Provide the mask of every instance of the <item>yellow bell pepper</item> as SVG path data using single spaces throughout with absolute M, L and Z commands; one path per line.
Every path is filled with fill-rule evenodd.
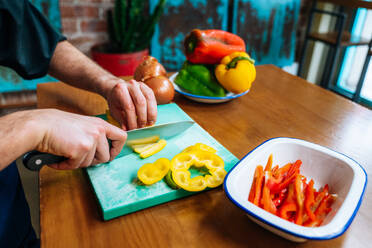
M 145 147 L 147 148 L 139 153 L 140 157 L 143 158 L 143 159 L 151 156 L 163 149 L 166 145 L 167 144 L 166 140 L 162 139 L 155 143 L 148 146 Z
M 158 141 L 159 140 L 159 136 L 157 135 L 153 135 L 155 136 L 152 136 L 144 138 L 131 140 L 127 141 L 127 145 L 130 146 L 140 145 L 154 143 Z
M 164 158 L 160 158 L 153 163 L 147 163 L 142 166 L 137 172 L 137 176 L 140 181 L 146 185 L 150 185 L 155 183 L 161 180 L 168 172 L 170 168 L 170 162 L 168 159 Z
M 186 152 L 182 152 L 175 156 L 171 161 L 171 174 L 174 181 L 179 187 L 184 189 L 188 191 L 201 191 L 208 187 L 213 188 L 218 186 L 222 184 L 225 176 L 226 172 L 224 168 L 224 161 L 219 156 L 212 152 L 201 150 L 195 149 Z M 204 167 L 208 169 L 208 175 L 202 176 L 197 176 L 191 179 L 191 174 L 189 170 L 191 166 L 196 166 L 194 167 L 200 168 Z
M 201 150 L 210 152 L 215 153 L 216 153 L 216 150 L 214 148 L 202 143 L 196 143 L 195 145 L 191 146 L 188 147 L 183 150 L 182 152 L 187 152 L 195 150 Z
M 234 52 L 231 54 L 226 56 L 222 59 L 220 63 L 215 69 L 215 75 L 219 83 L 227 90 L 233 93 L 237 94 L 242 93 L 250 89 L 252 83 L 255 79 L 256 75 L 256 71 L 254 65 L 254 60 L 250 58 L 248 54 L 244 52 Z

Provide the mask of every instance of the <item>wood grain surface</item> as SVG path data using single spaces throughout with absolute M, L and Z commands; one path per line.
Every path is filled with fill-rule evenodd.
M 360 210 L 346 233 L 340 237 L 330 241 L 310 241 L 298 244 L 285 240 L 260 227 L 248 219 L 243 211 L 239 209 L 228 200 L 221 188 L 164 204 L 104 222 L 100 219 L 98 206 L 85 174 L 83 170 L 67 171 L 58 171 L 45 167 L 40 171 L 40 207 L 41 241 L 42 247 L 272 247 L 370 247 L 372 240 L 372 201 L 371 184 L 368 185 Z M 292 75 L 286 73 L 274 66 L 257 66 L 257 78 L 250 92 L 246 95 L 227 103 L 211 105 L 192 102 L 180 96 L 176 97 L 175 102 L 198 123 L 222 144 L 239 158 L 269 138 L 282 136 L 300 138 L 328 147 L 345 154 L 359 162 L 366 170 L 370 177 L 372 172 L 372 111 Z M 107 107 L 105 100 L 97 95 L 73 88 L 61 83 L 39 84 L 37 91 L 39 108 L 56 108 L 83 114 L 93 115 L 103 113 Z

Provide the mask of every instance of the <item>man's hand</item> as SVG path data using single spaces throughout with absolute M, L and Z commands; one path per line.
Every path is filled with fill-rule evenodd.
M 124 130 L 140 128 L 154 124 L 157 116 L 157 103 L 153 91 L 146 85 L 144 83 L 133 80 L 126 82 L 118 78 L 118 82 L 112 88 L 106 96 L 112 116 L 119 122 Z
M 41 126 L 42 134 L 42 138 L 36 147 L 36 150 L 43 152 L 59 155 L 69 159 L 57 164 L 48 165 L 56 169 L 74 169 L 88 166 L 113 160 L 119 154 L 122 149 L 127 137 L 126 132 L 114 126 L 99 118 L 78 115 L 52 109 L 35 110 L 35 115 Z M 112 147 L 110 149 L 107 139 L 111 140 Z
M 58 43 L 52 58 L 49 69 L 49 74 L 70 85 L 97 93 L 106 98 L 108 102 L 112 116 L 121 124 L 124 130 L 128 130 L 143 127 L 147 125 L 151 125 L 155 123 L 157 115 L 157 103 L 153 92 L 146 84 L 131 80 L 127 82 L 109 73 L 100 67 L 66 41 Z

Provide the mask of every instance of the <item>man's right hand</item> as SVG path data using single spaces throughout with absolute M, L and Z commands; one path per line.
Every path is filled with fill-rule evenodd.
M 67 157 L 68 159 L 60 163 L 49 165 L 50 167 L 63 170 L 79 168 L 106 162 L 113 160 L 121 151 L 125 143 L 127 136 L 126 132 L 114 126 L 99 118 L 79 115 L 52 109 L 44 109 L 40 110 L 34 110 L 34 116 L 40 125 L 39 132 L 41 132 L 40 139 L 35 149 L 39 151 Z M 109 146 L 107 138 L 111 140 L 111 149 Z

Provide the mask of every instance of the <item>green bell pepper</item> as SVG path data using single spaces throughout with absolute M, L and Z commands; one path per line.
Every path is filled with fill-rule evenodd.
M 175 80 L 176 84 L 188 92 L 192 94 L 206 96 L 218 97 L 222 97 L 226 95 L 225 91 L 222 86 L 220 86 L 215 77 L 211 71 L 207 66 L 200 64 L 193 64 L 187 61 L 185 61 L 182 68 L 179 72 Z

